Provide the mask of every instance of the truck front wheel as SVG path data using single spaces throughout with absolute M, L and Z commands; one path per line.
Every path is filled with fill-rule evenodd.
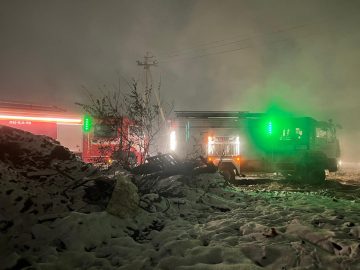
M 298 169 L 296 175 L 297 173 L 298 178 L 300 178 L 301 182 L 307 183 L 311 183 L 318 184 L 324 182 L 326 177 L 325 171 L 322 167 L 310 166 L 300 166 Z
M 301 181 L 305 183 L 319 184 L 320 183 L 324 182 L 326 177 L 325 171 L 327 158 L 326 157 L 323 153 L 317 152 L 309 152 L 302 156 L 302 157 L 297 164 L 296 170 L 296 174 Z
M 313 183 L 320 183 L 324 182 L 326 177 L 325 170 L 321 168 L 311 168 L 308 173 L 309 175 L 309 180 Z

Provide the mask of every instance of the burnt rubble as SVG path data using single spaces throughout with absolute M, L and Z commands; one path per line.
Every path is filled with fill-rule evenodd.
M 156 177 L 163 178 L 176 175 L 188 175 L 192 176 L 197 175 L 203 173 L 214 173 L 217 171 L 217 167 L 211 162 L 209 162 L 201 156 L 197 159 L 186 160 L 182 160 L 178 159 L 175 155 L 171 154 L 161 154 L 156 156 L 148 157 L 144 163 L 132 169 L 131 172 L 135 175 L 141 175 L 151 177 Z

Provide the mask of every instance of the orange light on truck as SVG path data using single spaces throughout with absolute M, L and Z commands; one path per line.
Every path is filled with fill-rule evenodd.
M 214 150 L 214 144 L 213 137 L 209 136 L 208 139 L 207 146 L 208 150 L 208 154 L 213 155 L 214 153 L 213 154 Z

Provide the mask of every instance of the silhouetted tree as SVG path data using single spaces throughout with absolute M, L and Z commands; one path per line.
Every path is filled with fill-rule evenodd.
M 143 163 L 149 154 L 150 148 L 155 142 L 156 137 L 162 128 L 165 128 L 165 124 L 161 117 L 160 105 L 153 97 L 153 88 L 151 87 L 144 90 L 139 90 L 137 81 L 133 80 L 127 84 L 128 88 L 126 92 L 121 91 L 120 87 L 114 87 L 110 88 L 105 85 L 98 89 L 96 96 L 86 89 L 89 99 L 89 104 L 77 103 L 85 112 L 93 117 L 95 121 L 94 132 L 99 134 L 103 132 L 103 136 L 97 136 L 97 142 L 99 146 L 100 157 L 96 162 L 102 164 L 106 164 L 106 157 L 110 154 L 112 158 L 117 160 L 124 165 L 128 166 L 134 158 L 134 149 L 140 158 L 138 162 Z

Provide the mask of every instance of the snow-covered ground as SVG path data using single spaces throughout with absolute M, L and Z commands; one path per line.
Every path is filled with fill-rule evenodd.
M 51 164 L 58 163 L 55 172 L 50 170 L 54 165 L 38 168 L 36 161 L 32 165 L 33 171 L 15 166 L 16 161 L 8 156 L 1 158 L 0 223 L 0 269 L 264 269 L 360 269 L 360 217 L 359 190 L 360 172 L 351 170 L 328 175 L 329 180 L 322 185 L 314 186 L 293 183 L 274 177 L 259 179 L 238 179 L 237 186 L 228 186 L 219 174 L 202 174 L 194 177 L 186 176 L 174 176 L 156 181 L 152 180 L 145 184 L 138 178 L 132 179 L 139 187 L 138 198 L 133 193 L 132 200 L 140 199 L 134 213 L 121 218 L 102 209 L 89 207 L 74 190 L 68 193 L 65 202 L 61 202 L 61 188 L 73 181 L 66 174 L 75 179 L 86 179 L 91 174 L 93 169 L 69 157 L 63 161 L 53 156 Z M 134 188 L 124 171 L 114 177 L 118 183 L 127 183 L 130 191 Z M 47 195 L 55 202 L 50 211 L 38 205 Z M 112 198 L 112 208 L 127 207 L 119 198 Z M 20 134 L 21 138 L 29 136 L 35 140 L 43 139 Z M 53 142 L 48 151 L 43 151 L 48 158 Z M 26 202 L 30 197 L 33 203 L 30 207 Z M 71 202 L 72 198 L 78 199 L 77 203 Z M 29 149 L 28 156 L 35 151 Z M 13 190 L 9 195 L 9 186 Z M 0 136 L 0 143 L 5 141 Z

